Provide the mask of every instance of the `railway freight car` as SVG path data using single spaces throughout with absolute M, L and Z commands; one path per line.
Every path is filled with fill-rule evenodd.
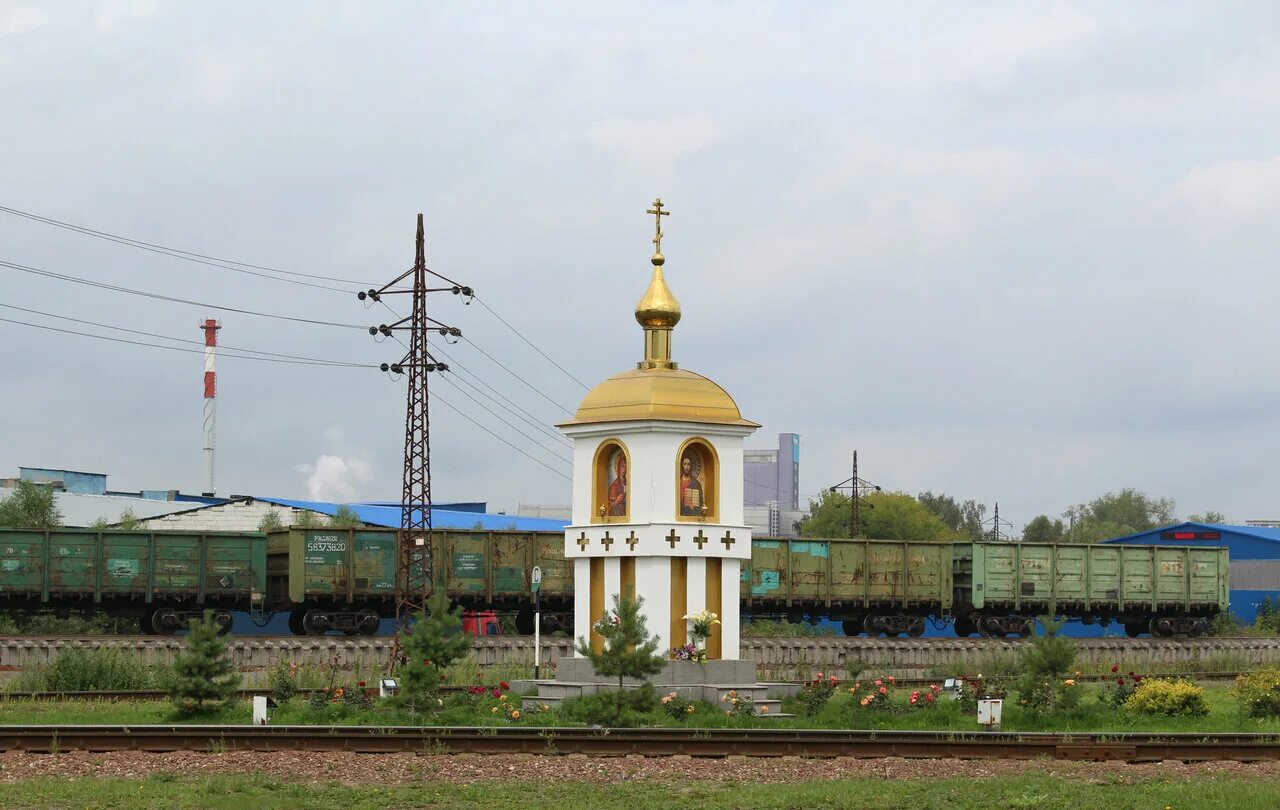
M 1212 618 L 1229 609 L 1228 549 L 1175 546 L 980 542 L 956 545 L 955 572 L 954 628 L 958 635 L 1031 635 L 1037 615 L 1063 616 L 1087 623 L 1121 623 L 1130 638 L 1147 632 L 1159 636 L 1204 634 Z
M 350 635 L 376 633 L 380 619 L 394 617 L 394 602 L 397 531 L 384 529 L 291 529 L 270 533 L 267 546 L 267 602 L 273 611 L 289 611 L 289 628 L 296 634 L 321 634 L 334 629 Z M 557 617 L 572 613 L 572 570 L 563 557 L 563 534 L 475 530 L 433 532 L 430 547 L 436 579 L 444 582 L 449 597 L 469 610 L 497 610 L 514 612 L 518 631 L 532 634 L 534 618 L 530 594 L 532 568 L 538 565 L 542 569 L 541 600 L 553 630 Z
M 803 614 L 824 615 L 841 622 L 846 634 L 923 635 L 927 618 L 948 616 L 955 598 L 953 576 L 957 545 L 948 542 L 845 539 L 792 539 L 754 538 L 751 561 L 743 566 L 741 592 L 744 613 L 759 615 L 783 615 L 797 622 Z
M 266 536 L 258 533 L 146 532 L 74 529 L 40 530 L 0 529 L 0 610 L 20 612 L 51 610 L 61 613 L 101 611 L 112 616 L 138 618 L 144 633 L 173 633 L 209 609 L 224 633 L 232 626 L 231 610 L 256 611 L 261 608 L 266 590 Z

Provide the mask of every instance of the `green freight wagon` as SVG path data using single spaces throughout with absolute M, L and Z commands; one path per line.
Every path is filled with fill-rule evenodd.
M 291 528 L 268 535 L 268 602 L 274 611 L 289 611 L 289 628 L 296 634 L 318 634 L 337 629 L 350 635 L 376 633 L 380 618 L 393 618 L 398 532 L 390 529 Z M 444 582 L 448 595 L 466 609 L 515 611 L 519 632 L 533 632 L 530 573 L 534 564 L 542 567 L 541 599 L 545 610 L 554 615 L 572 612 L 572 567 L 563 556 L 563 534 L 473 530 L 467 531 L 434 531 L 430 545 L 435 578 Z
M 0 608 L 16 612 L 45 610 L 88 612 L 100 610 L 114 616 L 137 617 L 144 632 L 166 634 L 186 627 L 189 621 L 210 610 L 224 632 L 230 631 L 232 610 L 256 610 L 261 608 L 266 590 L 266 537 L 260 534 L 94 530 L 26 530 L 0 529 Z
M 742 569 L 741 597 L 744 613 L 784 616 L 796 621 L 805 613 L 826 615 L 841 621 L 847 635 L 860 633 L 919 636 L 924 633 L 926 617 L 948 614 L 953 602 L 953 543 L 870 540 L 753 538 L 751 560 Z
M 981 542 L 962 546 L 956 561 L 955 630 L 962 637 L 976 632 L 993 637 L 1010 633 L 1031 635 L 1037 615 L 1060 615 L 1086 622 L 1120 622 L 1131 638 L 1147 631 L 1158 636 L 1203 634 L 1212 618 L 1228 609 L 1228 551 L 1224 548 L 1090 544 L 1051 544 L 1004 542 Z

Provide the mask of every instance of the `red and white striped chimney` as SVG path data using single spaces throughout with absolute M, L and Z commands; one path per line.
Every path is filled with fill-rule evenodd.
M 205 335 L 204 406 L 203 418 L 204 440 L 204 458 L 206 481 L 204 495 L 213 496 L 215 492 L 214 461 L 214 453 L 216 426 L 216 372 L 215 368 L 217 337 L 217 332 L 221 327 L 220 323 L 213 319 L 207 319 L 199 326 Z

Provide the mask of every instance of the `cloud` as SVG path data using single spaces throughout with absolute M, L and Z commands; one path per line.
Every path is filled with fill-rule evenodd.
M 704 115 L 686 115 L 661 119 L 613 119 L 597 121 L 591 124 L 586 133 L 587 140 L 597 149 L 604 152 L 614 152 L 631 161 L 668 166 L 680 158 L 720 141 L 724 135 L 723 130 L 711 119 Z
M 308 476 L 306 482 L 309 499 L 320 501 L 349 502 L 357 499 L 359 495 L 359 485 L 369 482 L 373 477 L 372 467 L 368 462 L 356 457 L 343 458 L 335 455 L 321 454 L 314 463 L 298 465 L 297 469 Z
M 1179 197 L 1193 208 L 1211 225 L 1230 225 L 1245 224 L 1280 214 L 1280 155 L 1267 160 L 1255 161 L 1229 161 L 1206 167 L 1198 167 L 1192 170 L 1179 182 L 1176 190 Z
M 44 8 L 30 4 L 18 4 L 7 6 L 0 6 L 0 39 L 18 36 L 35 31 L 45 26 L 49 21 L 49 16 Z

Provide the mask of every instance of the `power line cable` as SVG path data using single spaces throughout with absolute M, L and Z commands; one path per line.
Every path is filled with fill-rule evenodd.
M 31 220 L 124 245 L 189 261 L 258 276 L 263 274 L 250 272 L 241 268 L 247 268 L 297 277 L 331 281 L 353 285 L 358 287 L 369 286 L 367 283 L 343 278 L 291 271 L 178 249 L 74 224 L 5 206 L 0 206 L 0 211 Z M 350 294 L 353 290 L 301 282 L 293 282 L 324 289 Z M 281 281 L 290 281 L 272 276 L 262 276 Z
M 451 404 L 437 393 L 432 397 L 440 402 L 487 433 L 521 454 L 555 474 L 567 480 L 572 480 L 569 476 L 554 468 L 521 449 L 478 422 L 462 411 Z
M 473 397 L 455 383 L 446 375 L 442 375 L 440 379 L 449 384 L 473 402 L 507 426 L 566 464 L 572 465 L 571 459 L 562 455 L 555 450 L 543 444 L 494 412 L 478 400 Z
M 196 301 L 99 282 L 2 260 L 0 266 L 11 269 L 40 276 L 122 293 L 164 301 L 254 316 L 286 321 L 339 328 L 345 328 L 365 330 L 366 326 L 281 315 Z
M 371 286 L 366 282 L 326 275 L 299 272 L 180 249 L 76 224 L 11 207 L 0 205 L 1 212 L 84 235 L 198 264 L 264 278 L 347 294 L 351 294 L 355 290 L 295 280 L 301 278 L 331 281 L 361 287 Z M 584 389 L 590 391 L 588 386 L 557 362 L 505 319 L 495 310 L 477 296 L 482 307 L 542 357 Z M 428 268 L 428 273 L 456 286 L 463 286 Z M 282 278 L 269 273 L 293 278 Z
M 547 429 L 537 417 L 508 398 L 484 380 L 467 366 L 454 358 L 437 343 L 434 350 L 438 352 L 451 363 L 470 376 L 498 397 L 526 416 L 522 420 L 536 427 L 544 432 L 569 446 L 573 446 L 571 442 L 562 436 Z M 401 316 L 391 307 L 383 301 L 378 301 L 399 320 Z M 407 349 L 404 343 L 396 338 L 399 343 Z
M 463 336 L 464 340 L 492 362 L 543 398 L 569 415 L 573 413 L 570 409 L 553 399 L 531 383 L 499 361 L 470 339 Z
M 181 347 L 150 343 L 89 333 L 5 318 L 0 318 L 1 322 L 72 335 L 125 344 L 196 354 L 204 354 L 203 349 L 189 349 Z M 220 353 L 219 358 L 241 359 L 285 364 L 328 367 L 377 368 L 377 366 L 324 361 L 307 361 L 228 353 Z
M 523 334 L 504 319 L 483 300 L 478 295 L 473 298 L 500 322 L 554 366 L 562 372 L 585 390 L 590 391 L 589 387 L 559 364 L 531 341 Z
M 508 427 L 512 429 L 542 449 L 553 454 L 560 460 L 572 465 L 572 461 L 568 458 L 559 454 L 556 450 L 547 447 L 536 439 L 491 410 L 459 387 L 453 380 L 453 375 L 448 376 L 442 376 L 441 379 L 447 382 Z M 391 336 L 395 341 L 407 349 L 408 347 L 393 333 Z M 438 345 L 435 350 L 440 351 Z M 459 381 L 463 378 L 457 378 Z
M 566 447 L 572 448 L 573 443 L 562 435 L 550 429 L 535 419 L 525 416 L 517 409 L 500 402 L 487 392 L 480 389 L 474 383 L 462 376 L 455 374 L 450 379 L 460 382 L 525 423 L 538 430 L 543 434 L 561 443 Z M 450 371 L 459 370 L 474 376 L 468 369 L 452 360 L 437 346 L 435 350 L 451 362 Z
M 26 308 L 8 304 L 0 303 L 0 307 L 76 323 L 143 336 L 203 346 L 203 341 L 137 330 Z M 335 365 L 365 368 L 374 367 L 370 364 L 341 361 L 334 361 L 311 357 L 286 354 L 220 344 L 218 348 L 224 350 Z

